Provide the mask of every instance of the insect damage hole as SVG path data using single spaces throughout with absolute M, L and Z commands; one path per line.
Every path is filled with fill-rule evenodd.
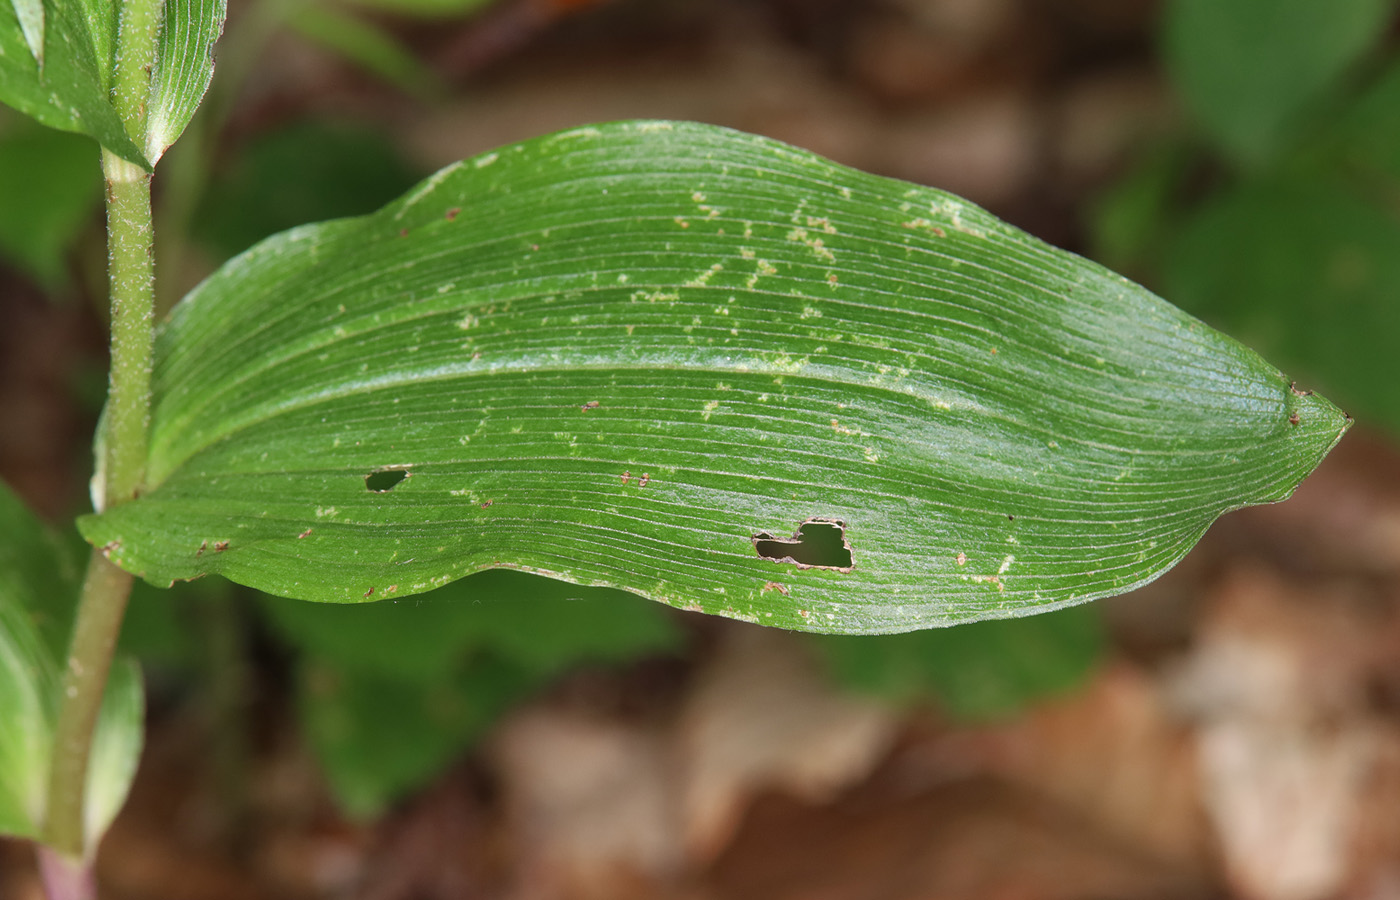
M 791 563 L 802 569 L 818 568 L 849 572 L 853 566 L 852 548 L 845 536 L 845 525 L 841 520 L 809 519 L 800 525 L 798 531 L 789 538 L 777 538 L 765 532 L 753 536 L 754 547 L 760 557 L 783 563 Z
M 365 476 L 365 484 L 368 491 L 378 493 L 387 493 L 407 478 L 410 474 L 408 470 L 399 468 L 376 469 Z

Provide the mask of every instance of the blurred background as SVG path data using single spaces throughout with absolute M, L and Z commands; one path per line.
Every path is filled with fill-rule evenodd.
M 106 841 L 97 871 L 108 898 L 791 898 L 911 900 L 918 898 L 1400 898 L 1400 144 L 1400 35 L 1392 0 L 232 0 L 210 97 L 156 174 L 159 294 L 166 307 L 231 255 L 287 226 L 371 211 L 440 166 L 498 145 L 589 122 L 635 117 L 690 118 L 773 136 L 866 170 L 953 190 L 1047 241 L 1104 262 L 1254 347 L 1306 387 L 1326 392 L 1360 423 L 1288 503 L 1225 516 L 1180 567 L 1138 593 L 1046 616 L 893 637 L 822 639 L 698 617 L 612 591 L 583 590 L 516 573 L 488 572 L 409 601 L 336 608 L 275 599 L 209 579 L 166 592 L 137 588 L 122 643 L 142 660 L 148 687 L 149 743 L 130 803 Z M 0 476 L 60 531 L 85 509 L 90 437 L 105 388 L 105 251 L 95 145 L 0 112 Z M 40 897 L 28 847 L 0 840 L 0 898 Z

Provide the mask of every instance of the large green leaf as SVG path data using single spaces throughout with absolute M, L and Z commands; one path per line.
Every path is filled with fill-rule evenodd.
M 276 594 L 351 602 L 417 593 L 483 568 L 518 567 L 585 584 L 618 586 L 673 604 L 784 627 L 841 632 L 895 631 L 1031 613 L 1125 591 L 1174 565 L 1224 510 L 1285 498 L 1344 432 L 1348 419 L 1327 401 L 1301 391 L 1251 351 L 1100 266 L 1047 246 L 949 194 L 854 171 L 773 141 L 707 126 L 625 122 L 532 140 L 447 168 L 375 215 L 303 227 L 269 239 L 226 265 L 178 306 L 158 338 L 148 493 L 80 523 L 85 536 L 123 566 L 159 584 L 215 571 Z M 793 544 L 838 538 L 814 559 Z
M 49 533 L 4 484 L 0 482 L 0 834 L 37 838 L 42 825 L 59 697 L 60 665 L 78 591 L 78 576 L 70 546 Z M 114 818 L 128 792 L 140 753 L 143 731 L 143 699 L 139 672 L 133 663 L 119 660 L 112 670 L 94 738 L 84 815 L 88 835 L 93 844 Z
M 226 0 L 165 0 L 148 100 L 143 106 L 146 121 L 127 127 L 110 101 L 118 38 L 118 5 L 112 0 L 0 0 L 0 100 L 55 128 L 87 134 L 114 153 L 150 168 L 185 128 L 208 87 L 213 68 L 212 48 L 222 28 Z
M 1173 0 L 1168 4 L 1164 32 L 1165 52 L 1179 90 L 1199 121 L 1227 152 L 1246 163 L 1264 163 L 1290 140 L 1289 128 L 1300 131 L 1299 113 L 1329 90 L 1356 59 L 1377 42 L 1394 13 L 1394 0 Z

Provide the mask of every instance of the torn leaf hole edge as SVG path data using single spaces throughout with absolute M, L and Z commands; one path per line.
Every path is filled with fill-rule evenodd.
M 795 532 L 788 538 L 776 537 L 767 531 L 751 535 L 751 541 L 758 558 L 777 564 L 790 564 L 801 570 L 823 570 L 844 573 L 851 573 L 855 566 L 855 553 L 850 541 L 846 522 L 839 518 L 812 516 L 800 522 Z M 790 556 L 780 557 L 766 556 L 758 550 L 759 541 L 771 541 L 781 543 L 801 544 L 802 527 L 810 524 L 818 524 L 834 526 L 840 530 L 843 547 L 850 556 L 851 566 L 827 566 L 802 563 Z

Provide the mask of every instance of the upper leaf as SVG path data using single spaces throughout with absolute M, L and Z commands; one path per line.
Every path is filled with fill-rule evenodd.
M 117 155 L 150 169 L 184 129 L 202 99 L 213 73 L 212 47 L 222 29 L 226 0 L 165 0 L 160 31 L 143 122 L 124 123 L 110 99 L 118 44 L 118 6 L 110 0 L 0 0 L 0 100 L 55 128 L 87 134 Z
M 841 632 L 897 631 L 1043 610 L 1129 590 L 1174 565 L 1222 511 L 1286 497 L 1338 439 L 1350 420 L 1322 398 L 1291 389 L 1288 379 L 1246 348 L 1102 267 L 1046 245 L 949 194 L 850 170 L 781 143 L 712 127 L 675 123 L 626 123 L 574 130 L 506 148 L 445 169 L 375 215 L 303 227 L 269 239 L 226 265 L 182 302 L 158 336 L 148 494 L 79 524 L 117 563 L 158 583 L 215 572 L 274 593 L 316 600 L 358 601 L 423 591 L 482 568 L 515 566 L 581 583 L 619 586 L 669 603 L 784 627 Z
M 213 47 L 221 33 L 226 13 L 226 0 L 165 0 L 157 57 L 151 80 L 151 89 L 146 125 L 145 154 L 153 166 L 184 130 L 200 104 L 211 82 L 214 66 Z
M 127 132 L 108 96 L 111 80 L 111 49 L 115 41 L 116 21 L 111 1 L 91 0 L 82 3 L 43 0 L 41 17 L 35 17 L 33 0 L 0 0 L 0 100 L 51 127 L 87 134 L 113 152 L 130 161 L 147 166 L 145 157 Z M 42 52 L 35 53 L 30 41 L 41 41 Z

